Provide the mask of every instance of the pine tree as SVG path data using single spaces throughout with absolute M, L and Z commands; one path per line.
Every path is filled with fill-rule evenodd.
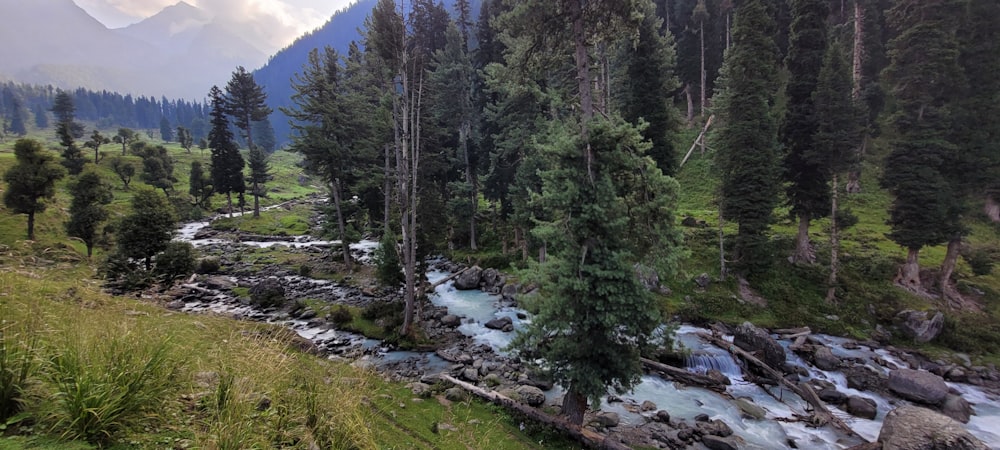
M 41 103 L 36 103 L 33 109 L 33 112 L 35 120 L 35 126 L 40 130 L 46 129 L 49 125 L 48 116 L 46 111 L 44 107 Z
M 114 197 L 111 186 L 105 182 L 96 171 L 85 171 L 71 184 L 69 189 L 72 194 L 72 199 L 69 211 L 70 215 L 69 221 L 65 224 L 68 235 L 82 240 L 86 245 L 88 258 L 92 257 L 92 251 L 97 239 L 99 225 L 109 217 L 105 205 L 110 204 Z
M 101 158 L 100 149 L 102 145 L 111 143 L 111 139 L 103 135 L 96 128 L 88 141 L 84 143 L 84 147 L 87 148 L 93 149 L 94 153 L 94 164 L 99 164 Z
M 959 49 L 956 34 L 963 0 L 898 1 L 888 13 L 888 22 L 897 36 L 889 43 L 890 64 L 883 73 L 894 108 L 886 121 L 894 133 L 889 141 L 891 151 L 885 162 L 882 184 L 894 197 L 890 212 L 891 239 L 908 250 L 907 259 L 901 269 L 896 281 L 909 289 L 922 292 L 924 288 L 920 281 L 919 252 L 924 247 L 961 239 L 965 231 L 961 224 L 961 216 L 964 206 L 955 184 L 948 179 L 946 167 L 957 159 L 955 106 L 965 80 L 958 63 Z
M 226 195 L 227 207 L 231 217 L 233 210 L 232 193 L 242 194 L 245 190 L 245 182 L 243 176 L 245 162 L 233 140 L 233 136 L 229 129 L 229 122 L 226 111 L 223 93 L 217 86 L 213 86 L 209 93 L 211 108 L 211 128 L 208 136 L 209 146 L 211 150 L 211 169 L 212 183 L 216 191 Z
M 194 204 L 200 207 L 207 209 L 211 208 L 211 197 L 215 192 L 212 183 L 211 175 L 204 172 L 202 165 L 199 161 L 191 161 L 189 177 L 189 193 L 194 200 Z
M 722 78 L 723 91 L 717 100 L 720 125 L 715 136 L 716 162 L 721 174 L 720 188 L 722 217 L 737 222 L 738 230 L 734 247 L 737 268 L 745 275 L 755 275 L 767 269 L 772 262 L 767 232 L 773 219 L 772 214 L 779 191 L 779 158 L 777 152 L 776 126 L 772 111 L 777 85 L 777 48 L 773 39 L 774 24 L 764 0 L 746 0 L 737 7 L 732 33 L 733 44 L 726 56 Z
M 194 139 L 191 131 L 186 128 L 182 126 L 178 126 L 176 130 L 176 136 L 177 140 L 181 147 L 185 149 L 187 153 L 191 154 L 191 148 L 194 144 Z
M 170 142 L 174 140 L 173 129 L 168 118 L 166 117 L 162 117 L 159 124 L 160 128 L 160 133 L 161 139 L 165 142 Z
M 142 188 L 135 191 L 131 203 L 131 213 L 122 218 L 116 232 L 117 252 L 126 257 L 144 261 L 144 267 L 147 272 L 151 270 L 153 257 L 158 253 L 166 249 L 172 239 L 175 224 L 177 220 L 173 207 L 165 196 L 154 190 L 147 188 Z
M 817 162 L 806 157 L 812 150 L 814 137 L 817 127 L 813 97 L 827 44 L 827 29 L 826 20 L 829 14 L 829 8 L 826 0 L 792 0 L 791 5 L 792 18 L 788 56 L 786 62 L 790 78 L 785 88 L 786 110 L 779 134 L 786 151 L 784 162 L 784 177 L 787 182 L 786 194 L 791 207 L 791 213 L 799 219 L 799 223 L 795 249 L 790 259 L 794 262 L 814 263 L 815 257 L 809 237 L 809 228 L 811 220 L 826 216 L 830 211 L 829 202 L 828 171 Z
M 127 156 L 127 148 L 134 142 L 138 141 L 139 137 L 135 131 L 129 128 L 118 128 L 117 134 L 112 138 L 113 142 L 122 145 L 122 156 Z
M 4 175 L 4 179 L 7 183 L 7 188 L 4 192 L 3 198 L 5 206 L 15 213 L 27 215 L 27 239 L 35 240 L 34 225 L 35 214 L 43 212 L 47 209 L 47 200 L 55 197 L 55 182 L 66 175 L 65 169 L 54 163 L 52 156 L 42 148 L 42 143 L 32 139 L 19 139 L 14 146 L 16 162 Z
M 55 97 L 52 110 L 57 119 L 56 133 L 63 148 L 62 163 L 72 176 L 81 172 L 86 161 L 81 151 L 74 141 L 78 134 L 82 135 L 82 126 L 75 122 L 75 108 L 73 99 L 68 92 L 59 90 Z
M 266 196 L 266 183 L 270 178 L 270 164 L 267 156 L 260 147 L 255 145 L 248 151 L 247 162 L 249 173 L 247 177 L 254 200 L 254 217 L 259 217 L 260 206 L 258 198 Z
M 253 122 L 265 120 L 272 111 L 266 104 L 266 94 L 261 86 L 256 83 L 252 74 L 248 72 L 240 65 L 233 73 L 231 79 L 226 86 L 225 107 L 225 112 L 234 118 L 233 124 L 242 131 L 251 153 L 247 158 L 253 158 L 253 153 L 256 147 L 253 140 L 252 126 Z M 259 199 L 261 192 L 259 184 L 266 181 L 266 162 L 262 151 L 255 161 L 258 171 L 263 170 L 264 172 L 252 173 L 255 167 L 251 166 L 252 193 L 254 197 L 254 208 L 253 217 L 260 217 Z

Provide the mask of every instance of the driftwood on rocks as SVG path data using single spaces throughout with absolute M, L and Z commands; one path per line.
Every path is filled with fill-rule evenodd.
M 470 266 L 454 273 L 443 279 L 437 281 L 431 284 L 427 290 L 428 291 L 433 291 L 437 287 L 455 278 L 456 278 L 475 266 Z
M 867 442 L 865 438 L 861 436 L 839 418 L 830 412 L 811 387 L 804 383 L 795 384 L 784 378 L 783 374 L 768 365 L 753 355 L 718 337 L 703 332 L 697 334 L 702 338 L 740 357 L 761 369 L 776 381 L 796 394 L 813 407 L 813 423 L 820 426 L 829 423 L 852 436 Z
M 441 380 L 446 381 L 476 396 L 502 407 L 514 410 L 534 420 L 562 431 L 590 448 L 618 450 L 627 450 L 628 447 L 604 435 L 568 422 L 562 418 L 550 415 L 540 410 L 514 400 L 495 391 L 485 389 L 444 374 L 437 375 Z
M 684 369 L 668 365 L 644 358 L 640 359 L 646 368 L 655 371 L 661 372 L 671 379 L 678 381 L 684 384 L 704 387 L 723 394 L 726 394 L 726 386 L 718 381 L 707 376 L 694 373 Z

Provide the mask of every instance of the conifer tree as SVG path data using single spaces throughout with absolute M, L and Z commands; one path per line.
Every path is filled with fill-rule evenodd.
M 883 73 L 894 108 L 886 121 L 893 132 L 889 142 L 891 151 L 885 162 L 882 184 L 894 197 L 888 222 L 891 227 L 890 239 L 907 249 L 907 258 L 895 281 L 911 290 L 923 292 L 924 288 L 920 280 L 919 252 L 924 247 L 961 239 L 965 231 L 961 223 L 961 216 L 964 206 L 956 186 L 948 176 L 946 167 L 956 161 L 956 108 L 964 77 L 958 62 L 959 50 L 956 34 L 962 9 L 963 0 L 898 1 L 888 13 L 888 22 L 896 36 L 889 44 L 890 64 Z
M 66 171 L 54 162 L 52 156 L 42 148 L 42 143 L 32 139 L 19 139 L 14 146 L 16 163 L 5 172 L 3 180 L 8 183 L 3 195 L 4 205 L 16 214 L 25 214 L 27 218 L 27 239 L 35 240 L 34 225 L 35 214 L 43 212 L 47 209 L 47 200 L 55 197 L 55 182 L 66 175 Z
M 125 257 L 142 260 L 147 273 L 152 269 L 152 261 L 154 256 L 166 249 L 172 238 L 175 224 L 177 220 L 173 207 L 165 196 L 154 190 L 147 188 L 140 188 L 134 194 L 131 201 L 131 213 L 122 218 L 116 232 L 117 252 Z
M 208 137 L 209 148 L 211 148 L 211 169 L 212 183 L 216 191 L 226 195 L 227 207 L 231 217 L 233 210 L 232 193 L 242 194 L 245 190 L 245 184 L 243 173 L 245 162 L 236 145 L 229 127 L 229 122 L 226 111 L 223 93 L 217 86 L 213 86 L 208 94 L 211 105 L 211 127 Z
M 790 78 L 785 88 L 786 110 L 779 134 L 786 151 L 784 162 L 784 177 L 787 182 L 786 194 L 791 207 L 791 213 L 799 219 L 795 250 L 789 259 L 793 262 L 814 263 L 815 257 L 809 237 L 809 227 L 812 220 L 826 216 L 830 211 L 829 203 L 828 172 L 818 161 L 809 158 L 808 154 L 813 153 L 813 140 L 817 127 L 813 97 L 827 44 L 827 29 L 826 20 L 830 12 L 826 0 L 792 0 L 791 5 L 792 18 L 788 54 L 786 63 Z
M 252 194 L 254 198 L 254 204 L 253 217 L 259 217 L 260 213 L 259 200 L 262 191 L 260 186 L 267 178 L 266 156 L 261 150 L 259 155 L 253 155 L 256 148 L 253 138 L 252 126 L 254 122 L 265 120 L 272 111 L 266 104 L 266 94 L 261 86 L 256 83 L 252 74 L 246 71 L 244 67 L 240 66 L 233 73 L 231 78 L 226 87 L 225 104 L 226 113 L 234 118 L 233 124 L 241 130 L 247 142 L 249 151 L 248 157 L 251 167 Z
M 190 166 L 189 183 L 189 193 L 192 197 L 195 205 L 206 209 L 210 208 L 211 197 L 215 192 L 212 183 L 212 179 L 210 174 L 204 172 L 202 165 L 199 161 L 192 161 Z
M 101 158 L 100 149 L 102 145 L 111 143 L 111 139 L 103 135 L 96 128 L 91 135 L 90 139 L 84 143 L 84 147 L 93 149 L 94 153 L 94 164 L 99 164 Z
M 777 152 L 776 125 L 772 110 L 777 86 L 777 48 L 773 40 L 774 24 L 764 0 L 747 0 L 737 6 L 732 33 L 732 46 L 726 56 L 722 76 L 723 92 L 719 94 L 717 100 L 720 125 L 715 136 L 716 162 L 721 174 L 720 189 L 722 216 L 739 224 L 734 247 L 735 265 L 744 275 L 753 275 L 763 272 L 772 262 L 769 245 L 768 231 L 779 190 L 779 158 Z
M 117 134 L 112 138 L 113 142 L 122 145 L 122 156 L 126 156 L 128 147 L 134 142 L 136 142 L 139 138 L 138 134 L 133 129 L 123 127 L 118 129 Z
M 75 109 L 73 99 L 67 91 L 59 90 L 55 97 L 52 110 L 57 119 L 56 133 L 63 148 L 62 163 L 67 169 L 71 175 L 76 175 L 82 170 L 86 160 L 81 150 L 75 143 L 75 139 L 83 134 L 83 127 L 75 121 Z
M 97 239 L 99 225 L 109 217 L 105 205 L 110 204 L 114 197 L 111 186 L 105 182 L 97 172 L 89 170 L 83 172 L 70 186 L 70 191 L 72 195 L 72 199 L 69 211 L 70 215 L 69 221 L 65 224 L 68 235 L 82 240 L 86 244 L 88 258 L 92 257 L 92 251 Z
M 249 173 L 247 177 L 254 200 L 254 217 L 259 217 L 260 209 L 259 198 L 266 196 L 266 183 L 270 178 L 270 163 L 267 156 L 260 147 L 255 145 L 248 151 L 247 162 Z

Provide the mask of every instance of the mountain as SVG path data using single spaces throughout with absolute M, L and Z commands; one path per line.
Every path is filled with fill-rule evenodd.
M 203 99 L 212 85 L 225 83 L 236 66 L 254 68 L 266 63 L 268 53 L 241 36 L 256 32 L 251 25 L 229 23 L 185 2 L 180 2 L 138 23 L 120 29 L 110 30 L 70 0 L 0 0 L 0 15 L 6 19 L 0 30 L 0 39 L 6 44 L 0 47 L 0 73 L 17 81 L 68 88 L 83 87 L 92 90 L 105 90 L 155 97 Z

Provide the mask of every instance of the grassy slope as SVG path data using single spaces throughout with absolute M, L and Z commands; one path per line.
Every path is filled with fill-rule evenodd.
M 31 377 L 31 396 L 26 408 L 30 418 L 0 428 L 0 450 L 30 448 L 82 449 L 94 447 L 79 440 L 59 440 L 66 427 L 57 424 L 60 417 L 54 387 L 44 373 L 52 356 L 66 352 L 74 343 L 99 343 L 115 337 L 163 343 L 175 369 L 168 396 L 115 436 L 116 448 L 229 448 L 272 447 L 307 448 L 310 442 L 323 437 L 322 428 L 359 448 L 538 448 L 567 447 L 567 442 L 538 429 L 519 430 L 520 419 L 478 401 L 448 402 L 439 395 L 417 399 L 404 385 L 383 380 L 379 375 L 341 363 L 305 355 L 296 349 L 292 335 L 277 328 L 218 317 L 173 313 L 150 301 L 108 296 L 101 291 L 92 265 L 86 263 L 84 245 L 65 237 L 61 224 L 66 220 L 70 196 L 63 180 L 47 212 L 36 215 L 36 242 L 24 241 L 26 222 L 24 215 L 12 215 L 0 205 L 0 309 L 4 327 L 27 327 L 37 338 L 42 370 Z M 295 167 L 296 155 L 278 152 L 272 161 L 274 177 L 267 205 L 317 191 L 314 187 L 300 182 L 300 171 Z M 216 415 L 197 398 L 213 395 L 220 388 L 198 384 L 196 373 L 232 374 L 236 382 L 236 404 L 226 416 Z M 209 161 L 197 148 L 187 155 L 179 146 L 167 144 L 175 160 L 176 189 L 185 193 L 190 160 Z M 103 160 L 100 168 L 106 179 L 117 186 L 111 208 L 115 214 L 127 213 L 129 196 Z M 13 164 L 12 140 L 0 144 L 0 174 Z M 264 217 L 259 231 L 290 224 L 289 235 L 302 232 L 300 220 L 276 224 Z M 261 394 L 273 400 L 271 408 L 262 412 L 253 408 Z M 317 405 L 320 416 L 316 430 L 309 428 L 310 405 Z M 53 136 L 38 135 L 53 148 Z M 115 145 L 106 147 L 110 155 L 117 154 Z M 225 202 L 219 195 L 212 204 L 219 206 Z M 132 184 L 141 184 L 137 174 Z

